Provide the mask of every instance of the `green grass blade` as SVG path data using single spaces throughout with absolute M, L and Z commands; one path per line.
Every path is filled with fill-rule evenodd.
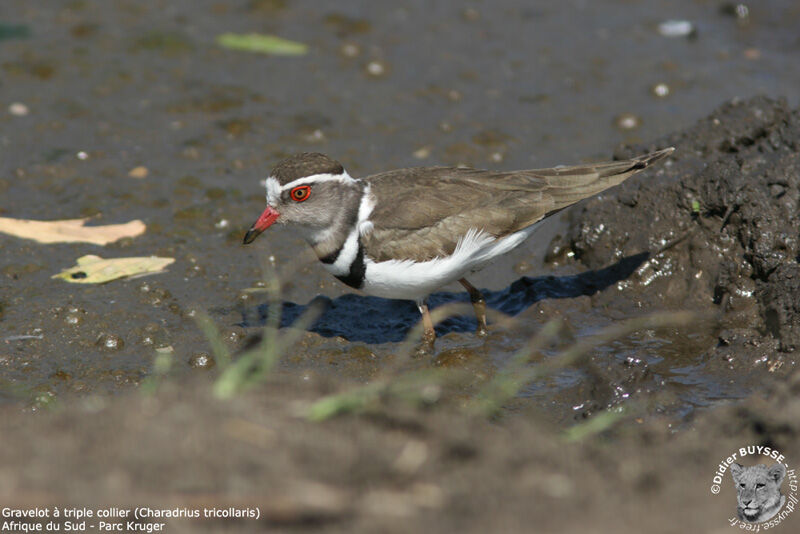
M 195 320 L 211 346 L 212 353 L 217 363 L 221 369 L 225 369 L 230 364 L 231 358 L 229 349 L 225 343 L 217 326 L 208 314 L 199 310 L 195 316 Z
M 272 35 L 253 33 L 242 34 L 230 33 L 225 33 L 217 36 L 216 40 L 219 45 L 227 49 L 272 55 L 289 56 L 296 56 L 305 55 L 308 50 L 308 46 L 302 43 L 286 39 Z

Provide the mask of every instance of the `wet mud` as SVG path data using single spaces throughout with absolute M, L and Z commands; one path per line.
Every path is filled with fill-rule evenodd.
M 672 306 L 707 309 L 719 315 L 721 326 L 718 345 L 709 349 L 707 357 L 758 362 L 769 369 L 794 364 L 793 354 L 798 346 L 798 242 L 800 221 L 797 216 L 800 181 L 800 114 L 785 102 L 761 97 L 728 103 L 686 131 L 662 139 L 653 146 L 674 145 L 677 151 L 656 178 L 633 179 L 622 185 L 613 199 L 593 199 L 571 213 L 572 224 L 566 244 L 582 264 L 590 268 L 606 264 L 621 256 L 644 250 L 658 251 L 620 285 L 620 290 L 597 296 L 598 304 L 613 298 L 629 299 L 641 307 Z M 618 155 L 638 153 L 642 146 L 619 150 Z
M 473 3 L 409 1 L 387 8 L 385 3 L 351 0 L 330 5 L 299 0 L 0 2 L 0 216 L 46 220 L 91 217 L 90 225 L 144 220 L 146 233 L 102 247 L 79 244 L 45 245 L 0 233 L 0 506 L 261 506 L 261 521 L 172 521 L 168 532 L 293 531 L 724 532 L 736 506 L 732 483 L 712 499 L 707 484 L 726 452 L 750 444 L 776 446 L 793 462 L 800 462 L 800 378 L 795 370 L 800 339 L 797 205 L 800 193 L 797 34 L 800 11 L 792 0 L 750 5 L 685 1 L 534 3 L 512 0 Z M 551 217 L 532 239 L 470 280 L 484 292 L 492 315 L 488 336 L 476 337 L 471 312 L 439 323 L 435 355 L 411 359 L 403 342 L 419 318 L 414 304 L 355 294 L 323 271 L 301 237 L 277 225 L 248 248 L 241 237 L 264 206 L 263 176 L 282 156 L 299 151 L 326 151 L 356 176 L 407 166 L 444 164 L 515 170 L 606 159 L 620 158 L 675 145 L 672 157 L 617 188 Z M 514 364 L 516 354 L 554 318 L 564 326 L 521 370 L 544 368 L 569 347 L 627 319 L 687 308 L 704 316 L 694 325 L 642 330 L 593 348 L 578 362 L 524 383 L 488 418 L 469 409 L 484 387 Z M 280 334 L 298 334 L 269 375 L 247 393 L 223 401 L 212 394 L 225 368 L 197 320 L 207 314 L 219 330 L 221 343 L 236 359 L 258 343 L 269 311 L 266 271 L 282 281 Z M 159 255 L 177 260 L 163 274 L 82 287 L 50 278 L 86 254 L 114 257 Z M 381 393 L 362 411 L 314 423 L 306 417 L 313 403 L 329 395 L 441 372 L 454 379 L 415 395 Z M 273 33 L 309 45 L 305 57 L 272 57 L 222 49 L 214 39 L 223 32 Z M 455 284 L 431 296 L 434 308 L 469 299 Z M 297 320 L 314 304 L 323 312 L 306 330 L 296 331 Z M 598 421 L 606 425 L 577 439 L 571 432 Z M 788 95 L 788 101 L 753 95 Z

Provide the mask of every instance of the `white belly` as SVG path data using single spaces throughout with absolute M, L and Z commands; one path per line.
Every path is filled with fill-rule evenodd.
M 478 230 L 472 229 L 460 240 L 452 256 L 438 258 L 424 262 L 403 261 L 393 260 L 376 263 L 367 258 L 364 284 L 361 290 L 367 294 L 386 298 L 420 300 L 441 287 L 485 266 L 497 257 L 509 252 L 521 244 L 535 231 L 539 222 L 520 231 L 499 240 Z

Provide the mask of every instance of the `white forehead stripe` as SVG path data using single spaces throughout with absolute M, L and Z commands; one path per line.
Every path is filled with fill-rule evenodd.
M 281 189 L 283 191 L 288 190 L 297 186 L 301 185 L 326 182 L 354 183 L 356 180 L 349 176 L 345 170 L 342 174 L 317 174 L 297 179 L 282 186 Z
M 282 192 L 293 188 L 302 185 L 327 182 L 354 183 L 358 181 L 353 178 L 345 171 L 340 174 L 334 174 L 324 173 L 312 175 L 300 178 L 281 186 L 277 179 L 271 176 L 266 179 L 267 201 L 270 204 L 276 204 L 278 201 Z
M 266 192 L 267 204 L 271 205 L 275 205 L 280 197 L 281 189 L 279 181 L 271 176 L 266 179 Z

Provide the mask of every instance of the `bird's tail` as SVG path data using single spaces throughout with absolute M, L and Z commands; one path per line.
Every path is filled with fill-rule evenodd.
M 574 203 L 619 184 L 634 174 L 643 170 L 672 153 L 675 149 L 671 147 L 627 160 L 604 163 L 562 167 L 537 172 L 548 181 L 547 191 L 555 201 L 554 212 L 562 209 Z

